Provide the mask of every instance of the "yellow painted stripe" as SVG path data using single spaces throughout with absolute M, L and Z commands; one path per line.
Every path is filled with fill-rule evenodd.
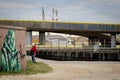
M 74 24 L 100 24 L 107 25 L 105 24 L 110 25 L 117 25 L 118 26 L 119 25 L 120 27 L 120 24 L 110 23 L 105 23 L 93 22 L 69 22 L 57 21 L 45 20 L 46 21 L 38 20 L 17 20 L 11 19 L 13 20 L 9 19 L 0 19 L 0 21 L 9 21 L 22 22 L 50 22 L 57 23 L 61 23 Z

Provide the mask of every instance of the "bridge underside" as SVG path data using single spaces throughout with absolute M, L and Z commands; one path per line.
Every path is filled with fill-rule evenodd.
M 120 34 L 120 24 L 105 24 L 97 23 L 99 24 L 93 23 L 82 23 L 66 22 L 60 22 L 44 21 L 29 21 L 25 20 L 27 21 L 23 20 L 25 21 L 19 20 L 0 20 L 0 24 L 3 25 L 15 26 L 26 27 L 27 29 L 27 31 L 34 31 L 47 32 L 51 32 L 62 33 L 69 34 L 78 35 L 90 38 L 98 39 L 102 44 L 104 40 L 109 43 L 111 43 L 111 39 L 113 41 L 116 34 Z M 117 43 L 120 44 L 120 41 L 118 40 L 117 39 Z M 113 35 L 114 35 L 113 37 L 110 36 Z M 114 38 L 112 39 L 111 38 L 112 38 Z M 114 44 L 114 41 L 113 42 Z
M 74 30 L 64 30 L 54 29 L 56 30 L 48 29 L 40 29 L 32 28 L 28 28 L 29 31 L 33 31 L 34 29 L 34 31 L 47 32 L 51 32 L 58 33 L 69 34 L 81 36 L 89 38 L 93 38 L 99 40 L 103 45 L 104 43 L 104 39 L 109 45 L 111 40 L 110 33 L 103 32 L 103 33 L 99 31 L 88 31 Z M 117 41 L 116 44 L 120 44 L 120 41 Z M 115 32 L 114 32 L 114 34 L 120 34 Z M 113 33 L 113 32 L 112 31 L 112 33 Z

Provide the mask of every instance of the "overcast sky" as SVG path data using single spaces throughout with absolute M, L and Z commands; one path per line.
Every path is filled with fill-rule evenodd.
M 40 20 L 42 19 L 41 14 L 42 14 L 41 7 L 43 6 L 45 10 L 45 20 L 51 20 L 52 18 L 52 8 L 58 8 L 59 14 L 59 21 L 67 21 L 84 22 L 99 22 L 116 23 L 120 23 L 120 0 L 0 0 L 0 19 L 19 19 L 36 20 Z

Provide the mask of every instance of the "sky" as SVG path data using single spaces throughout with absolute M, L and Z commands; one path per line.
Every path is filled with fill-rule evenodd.
M 29 20 L 42 20 L 42 7 L 44 7 L 45 13 L 45 20 L 52 20 L 52 10 L 53 8 L 57 8 L 58 10 L 58 20 L 60 21 L 77 22 L 95 22 L 118 23 L 119 25 L 120 21 L 120 0 L 0 0 L 0 19 L 6 19 Z

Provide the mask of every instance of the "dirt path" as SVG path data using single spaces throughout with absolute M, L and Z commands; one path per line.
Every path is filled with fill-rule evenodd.
M 120 80 L 120 62 L 92 62 L 76 61 L 53 61 L 49 60 L 37 59 L 37 61 L 46 63 L 53 68 L 53 72 L 51 73 L 40 74 L 32 75 L 24 75 L 8 76 L 4 76 L 0 77 L 0 80 Z

